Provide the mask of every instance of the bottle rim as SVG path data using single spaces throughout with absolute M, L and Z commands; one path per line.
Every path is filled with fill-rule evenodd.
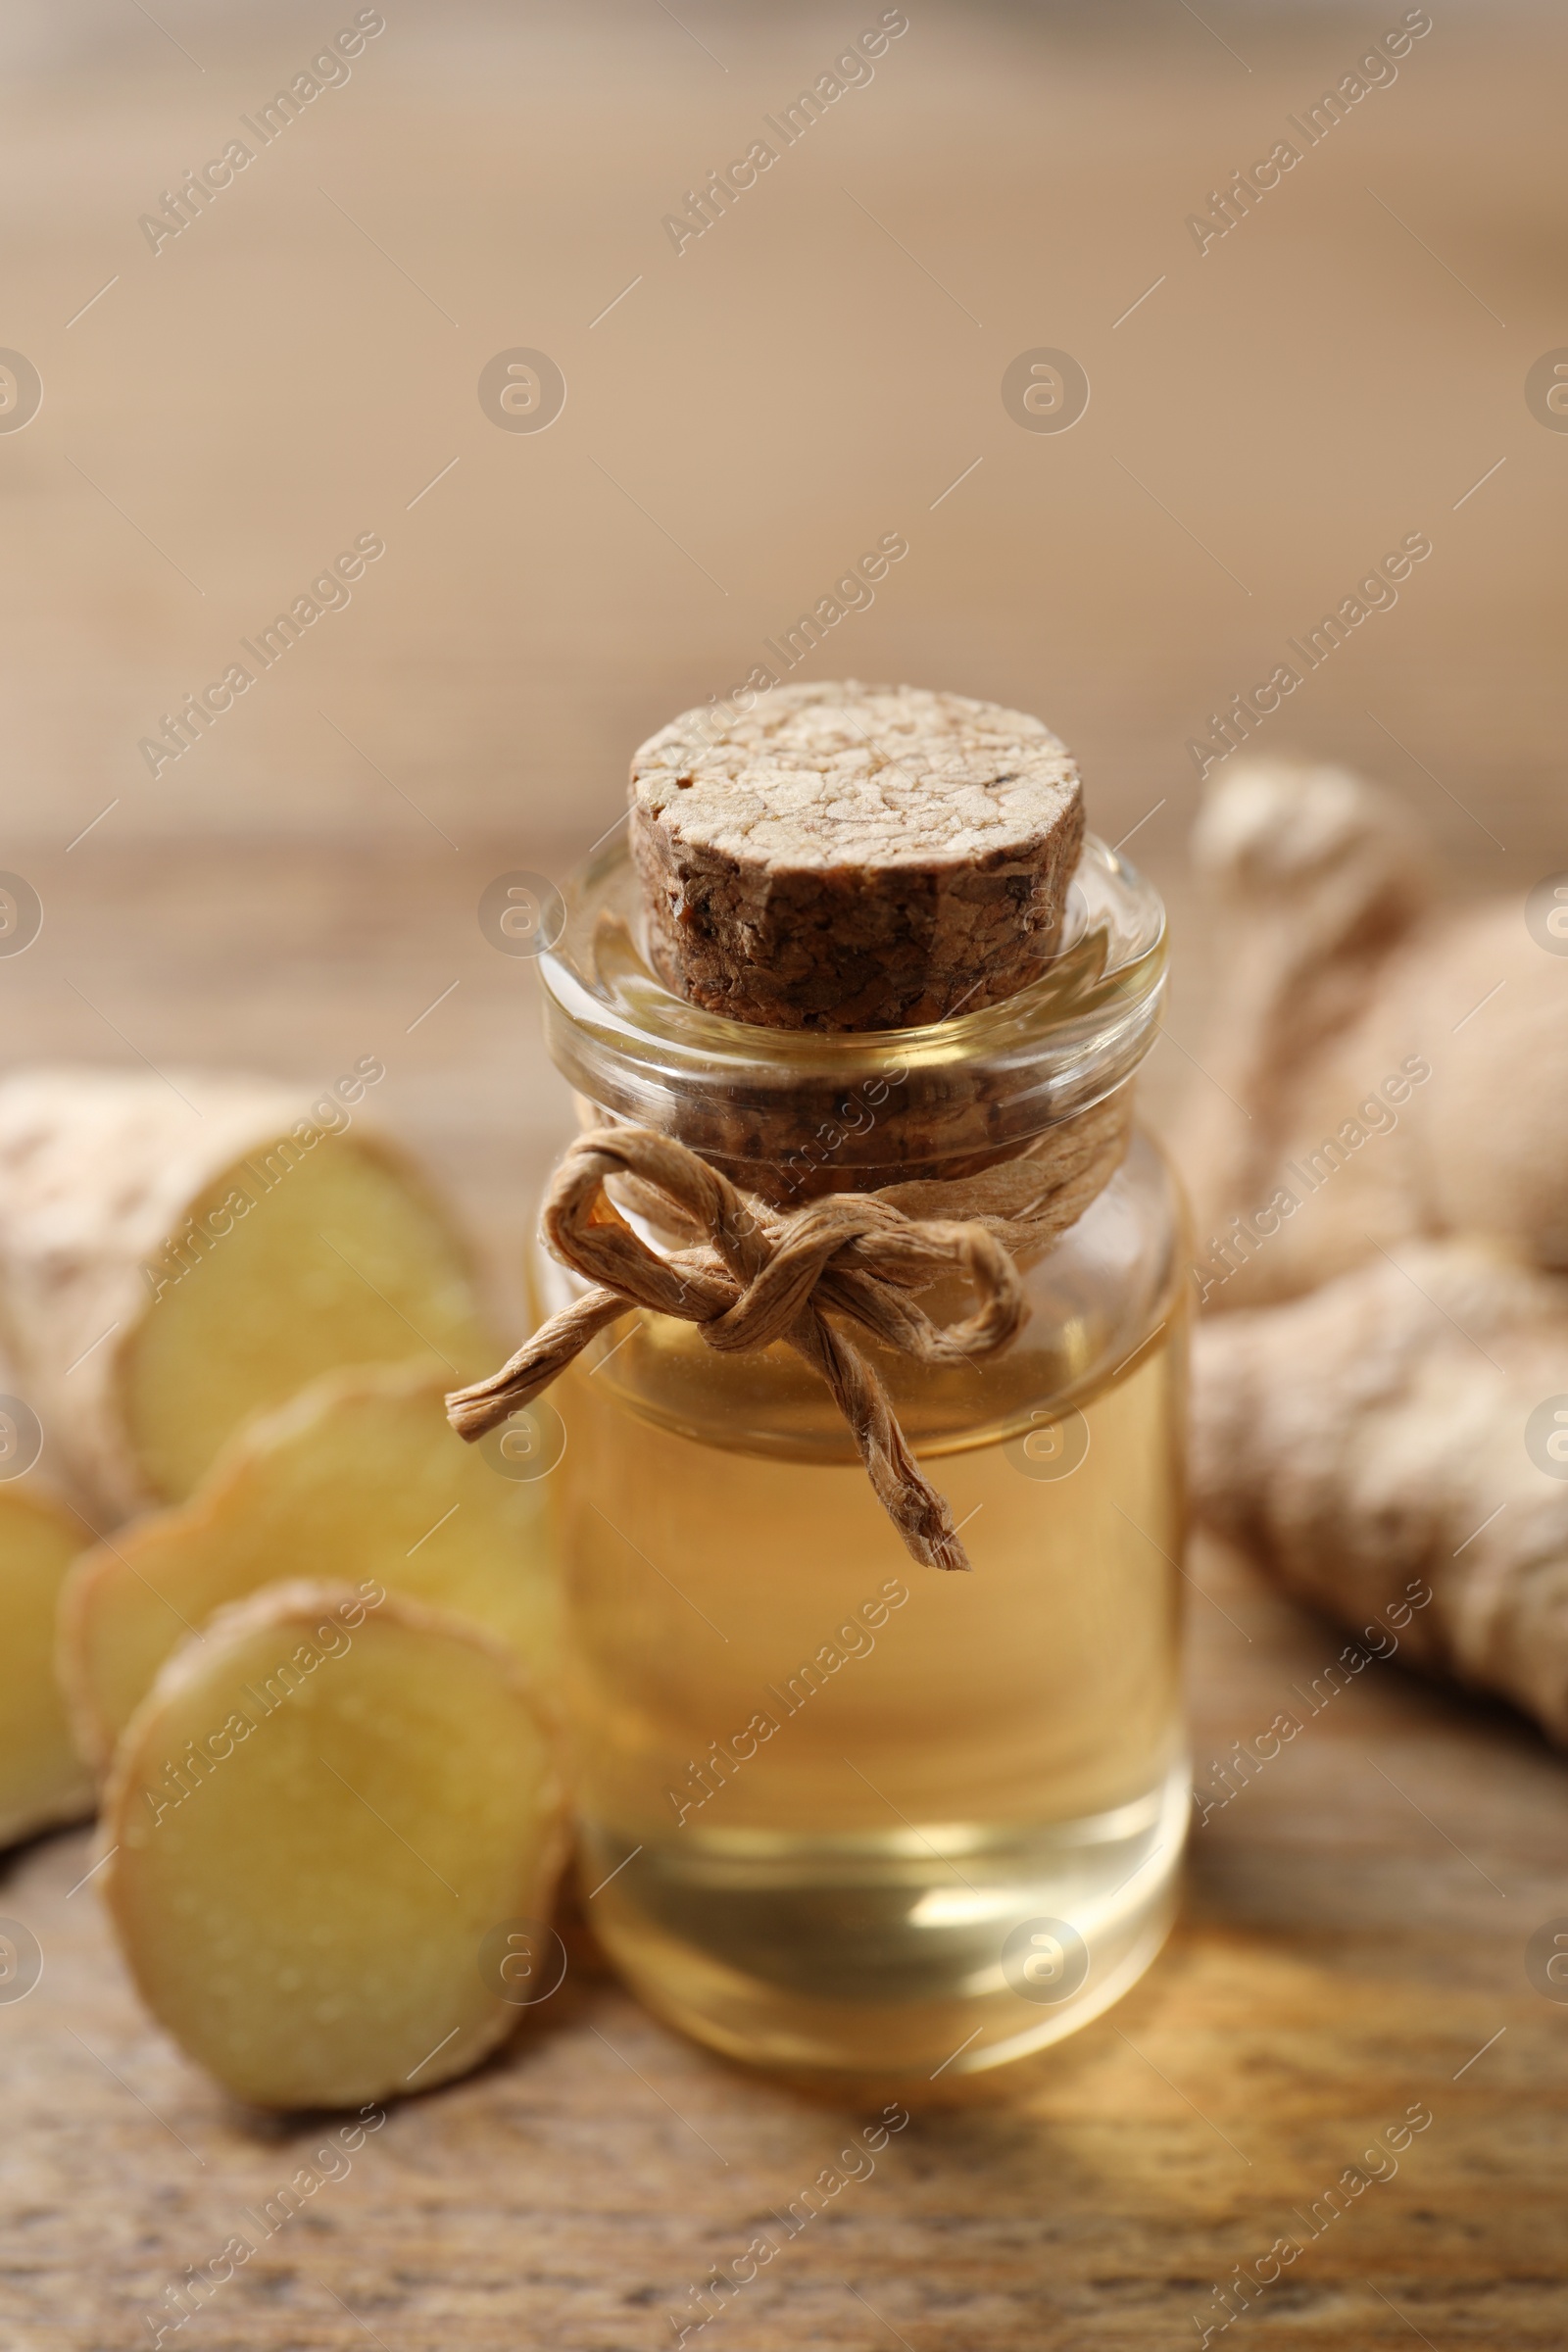
M 1156 1035 L 1165 980 L 1167 925 L 1160 895 L 1136 866 L 1090 833 L 1068 892 L 1061 948 L 1036 981 L 1003 1002 L 917 1027 L 869 1032 L 774 1029 L 710 1012 L 674 995 L 655 973 L 644 947 L 640 890 L 622 829 L 563 884 L 564 924 L 540 958 L 547 1042 L 558 1068 L 579 1094 L 614 1117 L 648 1123 L 725 1162 L 777 1162 L 819 1127 L 836 1170 L 899 1170 L 983 1143 L 992 1151 L 1011 1149 L 1099 1102 L 1130 1078 Z

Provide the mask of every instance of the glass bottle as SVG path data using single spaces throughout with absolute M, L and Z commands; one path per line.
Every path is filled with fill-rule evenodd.
M 1142 1975 L 1167 1933 L 1190 1801 L 1179 1689 L 1185 1311 L 1180 1210 L 1163 1157 L 1136 1129 L 1127 1159 L 1076 1225 L 1023 1271 L 1031 1316 L 1008 1351 L 959 1368 L 926 1368 L 866 1341 L 907 1438 L 961 1527 L 974 1573 L 950 1575 L 911 1561 L 876 1498 L 824 1387 L 790 1348 L 719 1355 L 692 1324 L 637 1311 L 600 1337 L 551 1393 L 567 1441 L 551 1482 L 561 1518 L 583 1891 L 599 1937 L 648 2006 L 728 2056 L 822 2078 L 924 2079 L 990 2068 L 1050 2043 L 1099 2014 Z M 916 1030 L 844 1035 L 766 1029 L 710 1015 L 667 992 L 640 952 L 637 888 L 622 845 L 602 854 L 567 889 L 565 929 L 542 961 L 548 1041 L 588 1127 L 628 1118 L 672 1134 L 773 1203 L 993 1165 L 1126 1085 L 1153 1039 L 1163 984 L 1164 912 L 1148 881 L 1092 836 L 1073 883 L 1063 951 L 1034 985 L 1002 1004 Z M 541 1251 L 535 1279 L 546 1313 L 569 1302 L 579 1279 Z M 965 1311 L 957 1289 L 921 1301 L 941 1321 Z M 671 1238 L 621 1202 L 645 1242 Z

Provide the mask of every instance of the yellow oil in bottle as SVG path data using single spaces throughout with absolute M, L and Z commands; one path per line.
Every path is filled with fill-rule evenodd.
M 845 2076 L 928 2076 L 987 2068 L 1054 2040 L 1110 2004 L 1145 1968 L 1166 1931 L 1189 1804 L 1179 1697 L 1180 1405 L 1184 1345 L 1179 1306 L 1120 1366 L 1073 1386 L 1069 1366 L 1023 1354 L 954 1381 L 964 1410 L 944 1411 L 939 1383 L 922 1373 L 924 1412 L 900 1407 L 906 1431 L 961 1526 L 972 1575 L 919 1567 L 906 1554 L 814 1380 L 783 1348 L 738 1361 L 704 1349 L 690 1327 L 642 1316 L 621 1345 L 585 1357 L 557 1395 L 570 1436 L 561 1480 L 571 1628 L 571 1704 L 589 1917 L 617 1964 L 648 2004 L 704 2041 L 755 2063 Z

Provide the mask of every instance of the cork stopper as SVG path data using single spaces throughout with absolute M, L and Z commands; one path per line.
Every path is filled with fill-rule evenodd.
M 866 1032 L 923 1024 L 998 1003 L 1035 980 L 1058 946 L 1066 896 L 1083 841 L 1083 811 L 1076 763 L 1038 718 L 959 695 L 849 681 L 780 686 L 749 712 L 724 720 L 710 707 L 685 712 L 644 743 L 632 761 L 630 838 L 646 909 L 649 952 L 664 983 L 689 1002 L 738 1020 L 775 1028 Z

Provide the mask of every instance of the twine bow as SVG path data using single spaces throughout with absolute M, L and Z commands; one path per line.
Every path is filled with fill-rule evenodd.
M 717 1351 L 750 1352 L 783 1340 L 821 1375 L 850 1429 L 873 1488 L 910 1554 L 922 1564 L 961 1570 L 971 1566 L 945 1499 L 925 1479 L 900 1428 L 881 1378 L 830 1314 L 858 1327 L 885 1346 L 930 1365 L 975 1362 L 999 1353 L 1017 1336 L 1028 1310 L 1013 1252 L 1050 1246 L 1102 1190 L 1126 1150 L 1130 1107 L 1115 1097 L 1050 1133 L 1030 1153 L 968 1180 L 913 1182 L 875 1193 L 830 1195 L 791 1212 L 767 1207 L 676 1140 L 636 1124 L 603 1128 L 577 1138 L 556 1172 L 543 1211 L 544 1233 L 555 1254 L 593 1286 L 554 1317 L 496 1374 L 447 1396 L 449 1422 L 472 1443 L 550 1386 L 601 1331 L 636 1307 L 691 1322 Z M 645 1246 L 606 1195 L 615 1176 L 652 1190 L 707 1242 L 662 1255 Z M 914 1295 L 958 1272 L 975 1292 L 975 1308 L 958 1321 L 937 1325 L 914 1301 Z M 958 1216 L 921 1213 L 948 1206 Z

